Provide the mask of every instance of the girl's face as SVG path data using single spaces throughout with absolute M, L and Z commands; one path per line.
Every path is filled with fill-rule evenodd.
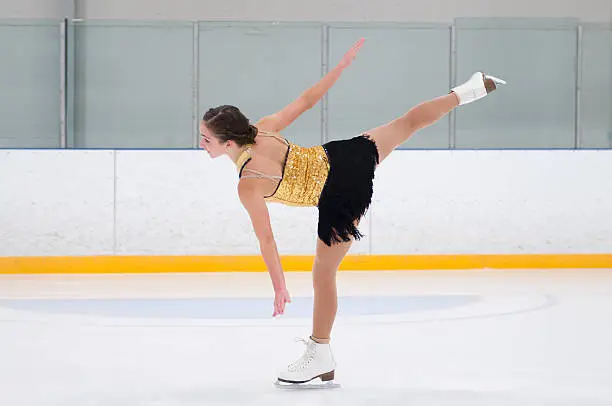
M 200 127 L 200 142 L 199 144 L 201 148 L 206 150 L 213 159 L 223 155 L 227 153 L 227 147 L 226 143 L 222 143 L 206 126 L 204 122 L 201 122 Z

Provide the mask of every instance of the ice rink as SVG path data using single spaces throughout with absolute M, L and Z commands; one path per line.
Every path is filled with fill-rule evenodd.
M 300 356 L 305 346 L 293 339 L 309 337 L 311 325 L 312 287 L 311 273 L 287 273 L 287 285 L 293 299 L 282 318 L 272 319 L 273 294 L 267 273 L 116 275 L 0 275 L 0 406 L 136 406 L 247 405 L 251 406 L 350 405 L 421 406 L 430 405 L 595 406 L 612 405 L 612 270 L 484 270 L 458 271 L 339 272 L 339 302 L 338 320 L 332 335 L 332 347 L 337 362 L 336 379 L 341 388 L 321 390 L 285 390 L 274 387 L 277 371 Z

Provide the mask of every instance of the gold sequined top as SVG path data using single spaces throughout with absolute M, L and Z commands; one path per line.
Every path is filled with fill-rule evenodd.
M 263 178 L 279 180 L 278 186 L 273 194 L 265 197 L 266 201 L 280 203 L 291 206 L 317 206 L 329 172 L 329 164 L 326 152 L 322 146 L 304 147 L 291 143 L 283 138 L 270 135 L 285 142 L 288 146 L 284 164 L 282 176 L 272 176 L 244 167 L 251 159 L 251 151 L 249 147 L 237 158 L 236 165 L 242 178 Z M 242 175 L 243 172 L 249 172 L 253 175 Z M 260 131 L 259 135 L 268 135 Z

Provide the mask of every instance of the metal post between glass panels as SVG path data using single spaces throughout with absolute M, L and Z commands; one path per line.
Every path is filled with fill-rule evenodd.
M 199 93 L 199 47 L 199 22 L 195 21 L 193 25 L 193 59 L 192 74 L 193 80 L 192 84 L 193 108 L 193 148 L 198 150 L 199 144 Z
M 321 27 L 321 77 L 327 74 L 329 69 L 329 26 L 324 24 Z M 325 94 L 321 101 L 321 143 L 324 143 L 328 141 L 328 121 L 329 117 L 328 100 L 328 94 Z
M 60 135 L 59 133 L 60 141 L 60 148 L 64 149 L 67 148 L 67 69 L 67 33 L 68 19 L 63 19 L 60 24 L 60 87 L 59 91 L 60 95 Z
M 449 82 L 449 89 L 456 85 L 457 75 L 457 43 L 456 26 L 453 22 L 450 27 L 450 48 L 449 63 L 450 67 L 449 71 L 450 73 Z M 452 110 L 449 116 L 450 123 L 449 124 L 449 149 L 456 149 L 456 110 Z
M 581 105 L 582 99 L 583 64 L 583 26 L 579 25 L 577 28 L 576 49 L 577 47 L 576 58 L 576 66 L 575 103 L 575 133 L 574 148 L 577 149 L 581 147 L 582 143 L 582 125 L 581 127 L 582 117 Z

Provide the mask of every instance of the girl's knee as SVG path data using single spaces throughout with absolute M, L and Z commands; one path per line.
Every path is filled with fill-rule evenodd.
M 335 288 L 336 276 L 336 269 L 331 266 L 326 267 L 316 267 L 313 272 L 313 276 L 312 280 L 314 289 L 320 289 Z

